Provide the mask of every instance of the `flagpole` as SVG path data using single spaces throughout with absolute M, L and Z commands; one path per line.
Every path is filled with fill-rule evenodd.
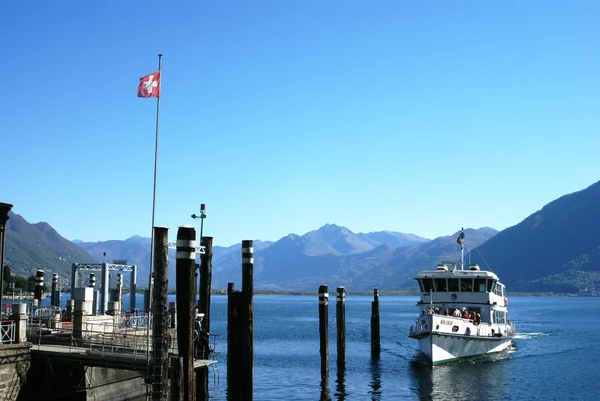
M 155 136 L 155 151 L 154 166 L 153 189 L 153 195 L 152 218 L 152 234 L 151 236 L 153 245 L 155 218 L 156 192 L 157 163 L 158 161 L 158 153 L 159 125 L 160 99 L 160 94 L 157 98 L 157 109 L 156 113 Z M 154 250 L 152 245 L 151 248 L 150 275 L 149 289 L 151 290 L 151 279 L 153 271 L 153 258 Z M 161 72 L 162 64 L 162 54 L 158 54 L 159 60 L 158 71 Z M 162 76 L 161 78 L 161 84 L 162 82 Z
M 156 195 L 156 187 L 157 169 L 158 155 L 159 123 L 160 101 L 160 91 L 157 100 L 156 120 L 155 129 L 155 152 L 154 165 L 153 188 L 152 222 L 151 239 L 150 267 L 149 271 L 148 294 L 148 306 L 147 337 L 147 345 L 148 361 L 150 354 L 149 346 L 150 332 L 150 319 L 152 307 L 152 296 L 153 298 L 152 280 L 154 268 L 153 261 L 154 263 L 154 235 L 155 217 Z M 159 59 L 158 70 L 160 73 L 162 69 L 162 54 L 158 54 Z M 161 80 L 158 85 L 162 85 L 162 75 Z
M 461 242 L 461 270 L 464 270 L 464 239 L 462 239 Z M 461 231 L 461 237 L 464 238 L 464 228 L 462 228 Z

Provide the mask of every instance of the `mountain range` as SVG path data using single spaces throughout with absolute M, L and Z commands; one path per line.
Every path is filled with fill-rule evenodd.
M 254 241 L 254 280 L 256 289 L 315 291 L 321 283 L 334 287 L 342 285 L 349 291 L 369 291 L 376 286 L 382 290 L 416 290 L 413 275 L 423 269 L 432 268 L 440 261 L 460 261 L 460 248 L 456 242 L 459 231 L 431 240 L 411 234 L 389 231 L 354 233 L 347 228 L 330 223 L 303 235 L 290 234 L 276 241 Z M 488 227 L 465 230 L 466 262 L 478 263 L 481 267 L 496 272 L 510 291 L 579 293 L 596 294 L 600 288 L 600 237 L 597 226 L 600 221 L 600 211 L 596 206 L 600 201 L 600 181 L 583 190 L 564 196 L 551 202 L 518 224 L 500 232 Z M 97 242 L 67 241 L 46 223 L 30 224 L 17 214 L 11 213 L 6 236 L 6 262 L 16 274 L 27 275 L 40 268 L 70 278 L 71 262 L 102 262 L 105 251 L 108 262 L 114 259 L 127 259 L 128 263 L 138 265 L 138 287 L 144 287 L 147 282 L 151 239 L 137 236 L 128 239 Z M 233 282 L 238 289 L 241 282 L 241 244 L 228 247 L 213 246 L 213 288 L 226 288 L 228 282 Z M 169 251 L 169 283 L 175 283 L 175 254 Z

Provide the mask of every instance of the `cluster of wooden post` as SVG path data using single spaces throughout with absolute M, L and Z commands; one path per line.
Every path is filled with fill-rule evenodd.
M 195 262 L 195 229 L 189 225 L 178 229 L 176 263 L 178 357 L 171 358 L 171 399 L 202 400 L 208 397 L 208 383 L 207 369 L 203 369 L 194 382 L 194 322 L 197 312 L 194 304 Z M 227 345 L 228 401 L 253 400 L 254 329 L 253 314 L 253 240 L 243 240 L 242 245 L 242 289 L 235 292 L 233 283 L 228 283 L 228 341 Z M 153 399 L 157 400 L 167 398 L 165 375 L 169 370 L 168 352 L 167 269 L 167 229 L 156 227 L 154 237 L 155 277 L 153 338 L 152 389 Z M 212 267 L 212 237 L 201 238 L 205 250 L 201 263 L 201 279 L 198 312 L 206 314 L 205 330 L 210 332 L 210 298 Z M 320 285 L 319 290 L 319 326 L 322 384 L 326 389 L 329 370 L 328 329 L 328 313 L 329 297 L 327 285 Z M 339 286 L 336 291 L 337 353 L 338 375 L 344 375 L 346 360 L 345 289 Z M 371 351 L 373 360 L 380 357 L 379 291 L 375 288 L 371 312 Z M 203 355 L 208 355 L 209 349 L 202 349 Z
M 176 267 L 176 276 L 177 296 L 176 300 L 177 320 L 178 355 L 169 359 L 168 354 L 171 341 L 168 324 L 169 307 L 167 298 L 168 292 L 168 229 L 161 227 L 155 227 L 153 248 L 154 264 L 154 271 L 152 339 L 152 360 L 149 366 L 149 378 L 152 388 L 152 400 L 170 399 L 187 401 L 208 399 L 208 368 L 194 370 L 195 349 L 194 344 L 194 324 L 197 311 L 194 304 L 195 290 L 194 280 L 195 276 L 196 232 L 192 226 L 181 226 L 177 232 Z M 210 330 L 210 290 L 212 270 L 212 237 L 205 237 L 200 239 L 205 247 L 205 253 L 202 257 L 201 284 L 198 310 L 205 314 L 205 329 Z M 208 350 L 203 354 L 208 356 Z
M 329 369 L 328 330 L 328 313 L 329 297 L 327 285 L 321 285 L 318 292 L 319 302 L 319 326 L 322 385 L 326 385 Z M 341 286 L 337 288 L 336 301 L 337 352 L 337 358 L 338 376 L 344 374 L 346 361 L 346 342 L 345 307 L 345 288 Z M 373 359 L 378 359 L 380 355 L 380 331 L 379 308 L 379 290 L 375 288 L 371 311 L 371 354 Z
M 228 401 L 253 401 L 253 369 L 254 353 L 253 349 L 254 341 L 253 306 L 253 266 L 254 262 L 253 253 L 253 240 L 243 240 L 242 245 L 242 291 L 234 291 L 234 283 L 228 283 L 228 326 L 227 331 L 228 335 L 227 354 L 228 389 Z

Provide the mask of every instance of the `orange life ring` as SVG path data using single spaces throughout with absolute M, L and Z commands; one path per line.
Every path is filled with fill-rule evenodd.
M 505 306 L 506 308 L 508 305 L 508 299 L 506 298 L 504 298 Z

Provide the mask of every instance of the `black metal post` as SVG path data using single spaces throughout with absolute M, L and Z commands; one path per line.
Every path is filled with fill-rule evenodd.
M 254 262 L 253 253 L 253 240 L 242 240 L 242 286 L 244 319 L 242 321 L 242 347 L 243 351 L 242 358 L 243 371 L 242 380 L 242 397 L 244 401 L 253 401 L 253 366 L 254 354 L 253 350 L 254 340 L 253 298 L 253 266 Z
M 338 370 L 341 365 L 346 365 L 346 338 L 345 315 L 345 288 L 341 286 L 337 288 L 336 307 L 337 338 L 337 358 Z
M 376 287 L 373 292 L 374 298 L 372 304 L 371 327 L 371 353 L 373 359 L 378 359 L 380 355 L 380 325 L 379 302 L 379 291 Z
M 329 361 L 328 338 L 328 285 L 321 285 L 319 288 L 319 323 L 320 345 L 321 367 L 321 372 L 322 378 L 328 377 L 329 371 Z
M 183 401 L 192 401 L 194 398 L 194 373 L 193 362 L 194 358 L 193 335 L 195 316 L 194 299 L 195 285 L 194 280 L 195 272 L 195 264 L 196 234 L 194 228 L 190 226 L 183 226 L 178 228 L 177 239 L 176 262 L 177 314 L 178 354 L 182 357 L 183 373 Z

